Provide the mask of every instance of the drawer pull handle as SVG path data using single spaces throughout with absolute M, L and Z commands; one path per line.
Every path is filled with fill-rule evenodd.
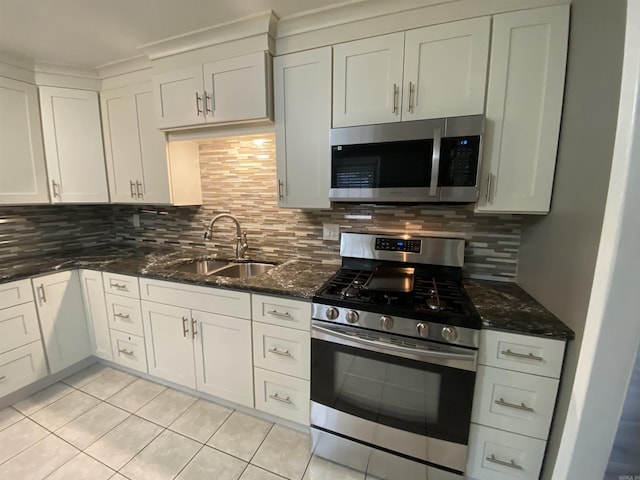
M 292 355 L 289 350 L 283 351 L 278 350 L 277 348 L 272 348 L 274 349 L 268 349 L 268 352 L 281 356 L 292 357 Z
M 499 400 L 495 400 L 494 404 L 495 403 L 501 406 L 512 408 L 529 412 L 534 412 L 534 409 L 525 405 L 524 403 L 516 404 L 511 403 L 507 402 L 501 397 Z
M 128 356 L 133 356 L 134 354 L 134 352 L 126 349 L 119 349 L 118 352 Z
M 47 301 L 46 296 L 45 289 L 43 284 L 41 284 L 38 288 L 38 289 L 40 293 L 40 300 L 44 303 L 48 302 Z
M 111 283 L 110 286 L 117 289 L 123 289 L 128 291 L 127 286 L 124 284 L 115 283 Z
M 292 318 L 292 316 L 287 312 L 279 312 L 276 310 L 266 312 L 269 314 L 277 317 L 288 318 Z
M 0 377 L 0 381 L 3 381 L 7 378 L 6 375 L 4 375 Z
M 501 351 L 501 354 L 508 356 L 533 360 L 540 361 L 544 361 L 544 358 L 539 356 L 534 355 L 531 353 L 525 354 L 514 352 L 513 353 L 510 349 L 506 349 L 508 350 Z
M 130 315 L 128 314 L 114 313 L 114 317 L 116 317 L 124 319 L 130 319 Z
M 485 457 L 486 460 L 493 463 L 504 466 L 520 470 L 523 470 L 523 467 L 515 463 L 516 462 L 512 459 L 508 462 L 497 459 L 495 457 L 492 453 L 491 456 L 489 456 Z
M 191 320 L 192 324 L 192 338 L 195 340 L 197 333 L 197 322 L 196 320 L 192 318 Z
M 188 318 L 183 316 L 182 318 L 183 328 L 183 336 L 184 338 L 188 338 L 189 328 L 188 323 L 189 319 Z
M 281 397 L 276 393 L 277 394 L 269 395 L 269 398 L 282 402 L 282 403 L 293 404 L 289 396 L 285 398 Z

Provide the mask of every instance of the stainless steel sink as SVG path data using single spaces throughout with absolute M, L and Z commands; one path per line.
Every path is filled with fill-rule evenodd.
M 206 275 L 210 275 L 217 270 L 226 266 L 229 265 L 229 262 L 224 260 L 209 260 L 203 259 L 201 260 L 197 260 L 193 262 L 183 263 L 178 264 L 174 266 L 175 270 L 188 273 L 194 273 Z
M 233 262 L 225 260 L 210 260 L 203 259 L 190 262 L 180 263 L 173 266 L 174 269 L 181 272 L 192 273 L 204 275 L 221 276 L 233 278 L 244 279 L 252 277 L 268 271 L 275 267 L 276 265 L 260 262 Z
M 212 275 L 243 279 L 244 278 L 249 278 L 266 272 L 274 268 L 276 265 L 256 262 L 247 262 L 245 263 L 234 263 L 212 273 Z

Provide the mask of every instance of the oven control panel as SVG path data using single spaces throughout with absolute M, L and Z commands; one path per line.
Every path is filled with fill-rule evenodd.
M 409 240 L 405 239 L 400 239 L 376 237 L 375 242 L 375 250 L 382 251 L 393 251 L 413 253 L 421 253 L 421 240 L 413 239 Z

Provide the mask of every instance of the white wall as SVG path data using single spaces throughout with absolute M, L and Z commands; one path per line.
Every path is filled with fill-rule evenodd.
M 640 259 L 638 248 L 640 237 L 640 188 L 640 63 L 640 0 L 628 0 L 625 52 L 619 112 L 610 182 L 599 250 L 580 355 L 566 421 L 552 479 L 603 478 L 615 435 L 640 338 L 640 296 L 638 290 Z
M 600 238 L 612 158 L 619 98 L 624 36 L 625 2 L 604 2 L 600 0 L 574 0 L 572 4 L 569 52 L 559 150 L 551 212 L 548 216 L 531 219 L 523 231 L 517 278 L 518 283 L 576 332 L 576 340 L 569 342 L 557 408 L 542 478 L 549 478 L 554 463 L 568 408 L 574 376 L 583 335 Z

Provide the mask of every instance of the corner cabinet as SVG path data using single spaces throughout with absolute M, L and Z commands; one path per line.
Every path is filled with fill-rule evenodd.
M 49 364 L 51 374 L 56 373 L 90 356 L 91 348 L 83 304 L 82 292 L 78 271 L 65 271 L 32 279 L 33 288 L 40 321 L 40 325 L 47 359 Z
M 481 212 L 548 213 L 550 206 L 563 100 L 569 24 L 569 4 L 502 14 L 494 16 L 491 59 L 489 71 L 481 192 L 476 211 Z
M 193 142 L 183 142 L 172 144 L 167 143 L 165 136 L 156 126 L 152 83 L 148 82 L 105 91 L 101 92 L 102 119 L 110 196 L 112 203 L 130 203 L 188 205 L 198 205 L 202 203 L 202 198 L 197 144 Z
M 49 203 L 49 198 L 39 111 L 37 86 L 0 76 L 0 204 L 18 204 Z
M 54 87 L 40 87 L 40 100 L 45 153 L 52 203 L 104 203 L 109 202 L 100 119 L 98 96 L 97 92 Z
M 331 47 L 317 49 L 274 58 L 274 85 L 276 156 L 278 183 L 278 206 L 293 208 L 329 208 L 330 167 L 331 157 L 329 137 L 331 125 Z
M 163 73 L 155 74 L 153 80 L 158 128 L 167 129 L 214 124 L 238 123 L 269 119 L 272 114 L 271 75 L 271 55 L 267 52 L 259 52 L 237 57 L 219 60 Z
M 333 127 L 340 127 L 477 114 L 482 114 L 484 110 L 486 76 L 489 51 L 490 17 L 476 18 L 360 40 L 334 46 L 333 99 Z

